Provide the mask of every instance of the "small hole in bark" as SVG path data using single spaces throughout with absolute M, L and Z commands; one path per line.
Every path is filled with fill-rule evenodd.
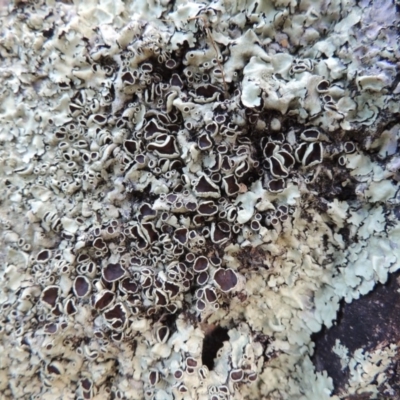
M 214 369 L 214 359 L 216 356 L 219 349 L 223 346 L 223 342 L 229 340 L 228 329 L 219 326 L 207 333 L 203 341 L 202 359 L 202 363 L 208 367 L 210 371 Z

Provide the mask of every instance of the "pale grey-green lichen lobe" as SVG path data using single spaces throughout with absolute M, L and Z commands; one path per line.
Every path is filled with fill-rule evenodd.
M 309 356 L 313 353 L 312 333 L 333 325 L 341 298 L 350 301 L 364 295 L 398 268 L 398 167 L 398 82 L 396 69 L 399 53 L 394 27 L 399 17 L 392 2 L 320 2 L 296 1 L 196 3 L 94 1 L 70 4 L 51 2 L 14 2 L 1 10 L 1 92 L 0 165 L 2 185 L 0 212 L 2 241 L 1 340 L 2 355 L 0 389 L 6 398 L 49 398 L 216 399 L 293 399 L 334 398 L 331 378 L 315 371 Z M 228 329 L 229 338 L 218 352 L 212 370 L 202 363 L 203 338 L 219 325 Z M 385 363 L 394 348 L 381 356 Z

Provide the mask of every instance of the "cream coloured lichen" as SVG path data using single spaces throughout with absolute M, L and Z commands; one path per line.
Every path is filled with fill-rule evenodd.
M 331 377 L 314 371 L 312 334 L 334 323 L 341 298 L 349 302 L 368 292 L 399 268 L 397 123 L 392 122 L 399 111 L 396 66 L 400 56 L 394 28 L 399 19 L 392 2 L 269 2 L 129 2 L 93 0 L 73 3 L 47 1 L 10 3 L 1 9 L 0 128 L 0 232 L 2 236 L 0 279 L 1 342 L 0 387 L 4 398 L 155 399 L 330 399 L 334 388 Z M 388 365 L 394 349 L 363 357 L 367 373 Z M 204 342 L 220 328 L 227 332 L 211 362 L 205 360 Z M 349 391 L 370 389 L 371 383 L 354 365 Z M 380 383 L 385 382 L 384 367 L 379 369 Z
M 342 370 L 348 367 L 349 371 L 349 378 L 344 390 L 345 393 L 341 393 L 341 397 L 355 394 L 368 393 L 373 398 L 379 394 L 378 387 L 382 385 L 387 379 L 386 371 L 389 367 L 397 353 L 397 346 L 393 344 L 384 348 L 379 348 L 371 352 L 364 351 L 363 349 L 357 349 L 350 358 L 349 351 L 345 346 L 340 343 L 340 340 L 336 340 L 335 346 L 332 349 L 335 354 L 339 356 Z M 393 395 L 394 393 L 390 385 L 387 385 L 386 392 Z

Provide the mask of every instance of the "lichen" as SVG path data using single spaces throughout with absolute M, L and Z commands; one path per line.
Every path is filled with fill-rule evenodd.
M 360 348 L 355 351 L 352 356 L 349 356 L 349 350 L 339 342 L 341 340 L 337 340 L 333 349 L 334 353 L 339 356 L 342 370 L 347 368 L 349 371 L 349 378 L 342 396 L 364 393 L 368 393 L 373 399 L 379 394 L 378 387 L 387 381 L 386 371 L 389 367 L 397 353 L 397 346 L 393 344 L 384 348 L 379 348 L 372 352 L 367 352 Z
M 400 57 L 395 29 L 399 19 L 392 1 L 360 2 L 231 1 L 219 2 L 58 1 L 16 1 L 1 7 L 0 132 L 0 233 L 2 237 L 0 277 L 1 342 L 0 389 L 5 399 L 92 399 L 335 399 L 332 378 L 314 370 L 312 334 L 334 324 L 341 299 L 349 302 L 371 291 L 377 282 L 385 283 L 390 273 L 399 269 L 398 175 L 399 93 L 396 68 Z M 204 343 L 220 328 L 228 332 L 211 364 L 203 363 Z M 348 391 L 371 389 L 371 380 L 356 378 L 357 366 Z M 391 358 L 388 352 L 372 355 L 374 366 Z

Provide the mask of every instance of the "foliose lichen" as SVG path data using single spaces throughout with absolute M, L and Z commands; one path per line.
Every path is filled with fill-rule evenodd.
M 0 389 L 5 399 L 261 399 L 332 399 L 333 381 L 324 373 L 316 373 L 310 358 L 313 352 L 312 334 L 334 323 L 341 298 L 349 302 L 365 294 L 399 268 L 399 123 L 398 39 L 396 6 L 389 1 L 228 1 L 127 1 L 101 0 L 62 2 L 37 0 L 4 4 L 1 9 L 0 128 L 0 232 L 2 236 L 0 294 Z M 221 327 L 228 333 L 210 368 L 203 361 L 203 340 Z M 373 379 L 360 379 L 359 367 L 353 365 L 349 393 L 372 385 Z M 384 367 L 377 370 L 384 382 Z

